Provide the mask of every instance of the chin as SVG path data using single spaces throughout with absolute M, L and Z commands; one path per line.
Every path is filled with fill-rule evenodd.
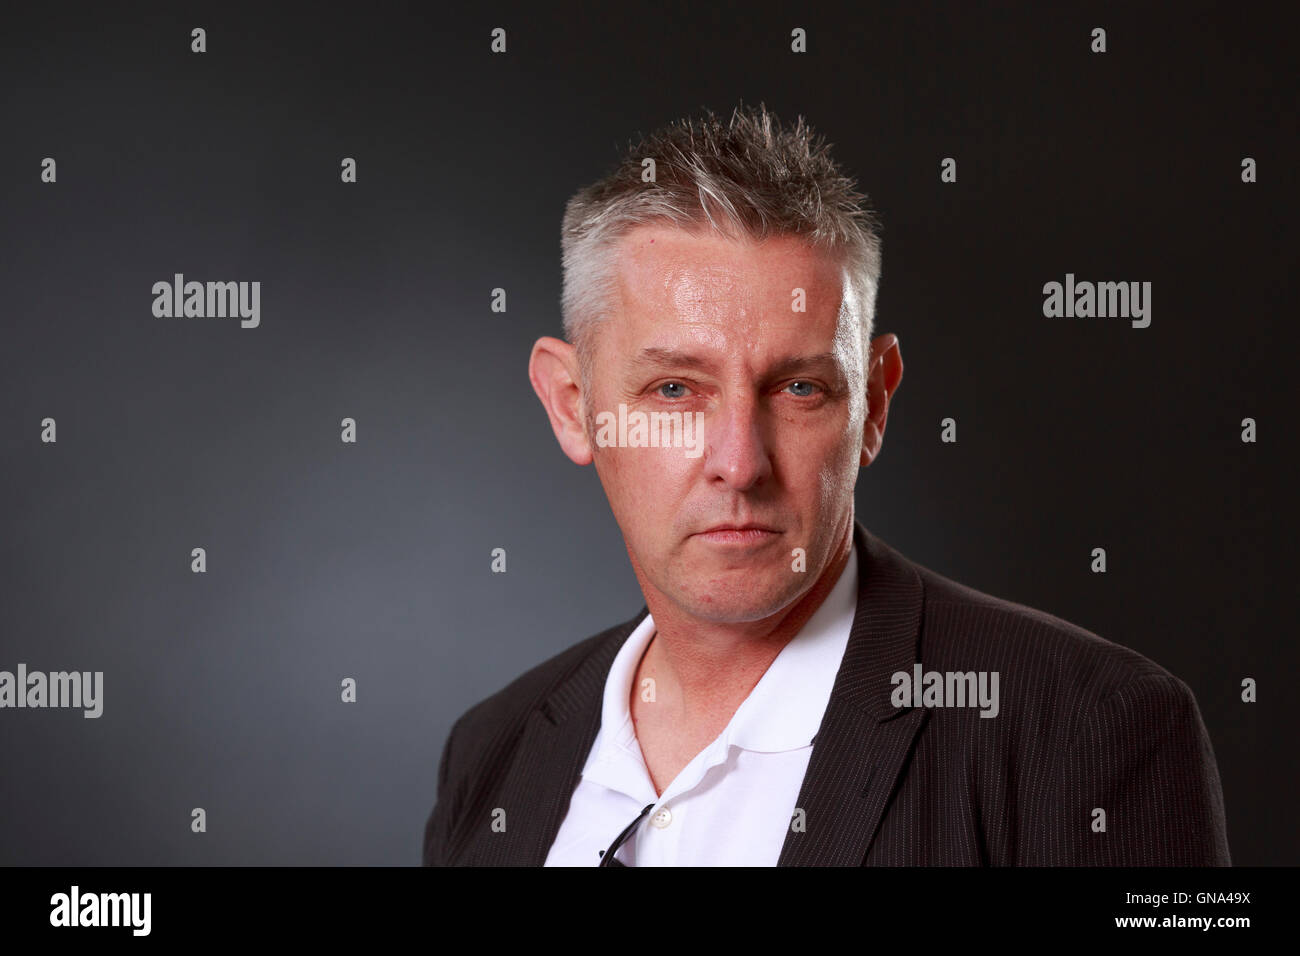
M 744 623 L 761 620 L 782 611 L 800 597 L 798 589 L 778 592 L 775 588 L 756 588 L 751 577 L 739 587 L 727 587 L 701 593 L 694 591 L 680 595 L 677 600 L 678 605 L 695 617 L 715 623 Z

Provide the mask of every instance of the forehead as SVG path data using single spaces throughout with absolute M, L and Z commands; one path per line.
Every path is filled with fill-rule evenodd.
M 804 319 L 837 315 L 846 290 L 844 269 L 831 257 L 796 236 L 777 236 L 758 242 L 747 239 L 732 239 L 707 229 L 690 231 L 668 224 L 645 224 L 628 231 L 618 246 L 616 264 L 617 311 L 633 319 L 653 317 L 731 324 L 760 317 Z M 803 312 L 795 311 L 796 289 L 803 289 Z

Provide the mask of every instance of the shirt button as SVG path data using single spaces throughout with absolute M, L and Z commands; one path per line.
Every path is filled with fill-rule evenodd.
M 651 824 L 656 827 L 662 829 L 668 827 L 672 821 L 672 815 L 670 810 L 666 806 L 660 808 L 651 818 Z

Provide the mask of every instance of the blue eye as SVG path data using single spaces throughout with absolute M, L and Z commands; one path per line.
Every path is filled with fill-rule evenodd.
M 659 389 L 661 395 L 666 398 L 676 398 L 683 397 L 686 386 L 680 383 L 673 382 L 661 385 Z M 679 389 L 683 391 L 673 394 L 666 394 L 665 389 Z
M 792 382 L 788 388 L 795 389 L 794 393 L 799 397 L 807 397 L 811 395 L 816 386 L 811 383 L 799 381 L 801 382 Z M 807 389 L 805 392 L 803 389 Z

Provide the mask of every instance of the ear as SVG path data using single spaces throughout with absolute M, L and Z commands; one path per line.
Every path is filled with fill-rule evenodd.
M 899 340 L 893 333 L 880 336 L 872 341 L 870 351 L 871 359 L 867 377 L 868 409 L 864 424 L 864 439 L 859 466 L 868 466 L 879 454 L 882 446 L 890 401 L 901 381 L 903 370 Z
M 582 395 L 580 386 L 576 351 L 572 345 L 552 337 L 542 337 L 535 343 L 529 360 L 529 377 L 534 389 L 545 409 L 558 442 L 566 455 L 578 465 L 589 465 L 593 459 L 591 444 L 585 431 L 582 413 Z

